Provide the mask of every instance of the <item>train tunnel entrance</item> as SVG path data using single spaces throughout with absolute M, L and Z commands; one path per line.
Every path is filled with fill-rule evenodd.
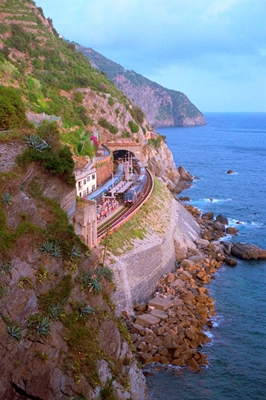
M 113 151 L 114 161 L 120 162 L 124 162 L 132 160 L 133 157 L 135 157 L 134 153 L 128 150 L 122 149 L 121 150 L 117 150 Z

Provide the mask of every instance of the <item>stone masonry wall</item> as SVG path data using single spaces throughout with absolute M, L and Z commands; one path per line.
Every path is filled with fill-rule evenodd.
M 175 227 L 176 201 L 173 201 L 172 204 L 170 224 L 168 230 L 163 238 L 153 234 L 143 241 L 139 240 L 132 251 L 127 252 L 125 255 L 115 258 L 116 262 L 112 266 L 113 271 L 114 269 L 117 288 L 113 298 L 116 304 L 116 308 L 118 316 L 125 309 L 131 314 L 134 301 L 139 302 L 146 301 L 154 292 L 158 281 L 162 274 L 172 271 L 175 266 L 175 253 L 173 235 Z
M 169 220 L 168 229 L 163 237 L 154 233 L 143 240 L 137 240 L 135 244 L 134 249 L 119 257 L 113 257 L 115 262 L 111 267 L 114 271 L 117 290 L 114 294 L 113 299 L 116 304 L 116 310 L 119 316 L 124 309 L 132 315 L 134 302 L 145 302 L 152 296 L 156 289 L 157 284 L 162 275 L 166 274 L 174 270 L 176 259 L 176 249 L 186 252 L 188 248 L 195 248 L 194 240 L 199 236 L 199 228 L 195 220 L 185 209 L 185 208 L 174 199 L 169 210 Z

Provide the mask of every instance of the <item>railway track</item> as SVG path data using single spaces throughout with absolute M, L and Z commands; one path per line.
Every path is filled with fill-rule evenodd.
M 152 192 L 154 183 L 153 184 L 153 179 L 149 171 L 147 169 L 148 175 L 147 173 L 148 178 L 147 185 L 142 197 L 135 203 L 130 207 L 122 206 L 124 207 L 114 214 L 113 218 L 109 218 L 108 221 L 104 222 L 98 227 L 97 233 L 97 237 L 98 243 L 102 237 L 114 231 L 133 216 L 139 209 L 149 198 Z

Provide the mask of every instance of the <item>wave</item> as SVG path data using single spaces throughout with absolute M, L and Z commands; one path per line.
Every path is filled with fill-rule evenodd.
M 246 226 L 259 227 L 264 226 L 264 223 L 256 221 L 246 222 L 248 221 L 242 221 L 230 218 L 228 218 L 229 226 L 240 227 L 242 224 L 242 226 Z
M 230 198 L 225 199 L 209 198 L 204 198 L 203 201 L 206 202 L 210 202 L 214 203 L 225 202 L 232 201 L 232 199 Z

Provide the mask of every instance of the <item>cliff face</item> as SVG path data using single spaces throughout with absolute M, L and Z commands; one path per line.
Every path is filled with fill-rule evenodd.
M 76 396 L 92 399 L 104 398 L 104 393 L 112 394 L 116 399 L 125 400 L 131 398 L 136 400 L 148 398 L 144 375 L 139 369 L 130 348 L 129 337 L 121 322 L 114 314 L 114 305 L 109 298 L 114 288 L 111 279 L 106 274 L 107 270 L 102 268 L 101 259 L 98 253 L 91 254 L 88 248 L 79 242 L 58 203 L 68 211 L 75 209 L 76 196 L 74 190 L 61 180 L 45 173 L 39 166 L 31 164 L 28 169 L 19 169 L 16 165 L 16 156 L 25 148 L 18 142 L 13 141 L 6 143 L 0 143 L 0 154 L 9 152 L 10 158 L 1 169 L 0 185 L 2 196 L 8 194 L 5 201 L 0 202 L 1 225 L 0 230 L 0 354 L 0 372 L 1 376 L 0 399 L 15 400 L 27 398 L 48 400 L 72 399 Z M 90 285 L 93 281 L 97 286 Z
M 161 126 L 197 126 L 206 124 L 204 116 L 189 100 L 186 95 L 181 92 L 167 89 L 135 72 L 126 70 L 118 64 L 106 58 L 92 49 L 77 44 L 77 49 L 85 55 L 90 61 L 93 66 L 104 72 L 116 85 L 124 93 L 137 105 L 143 109 L 150 124 L 156 127 Z

